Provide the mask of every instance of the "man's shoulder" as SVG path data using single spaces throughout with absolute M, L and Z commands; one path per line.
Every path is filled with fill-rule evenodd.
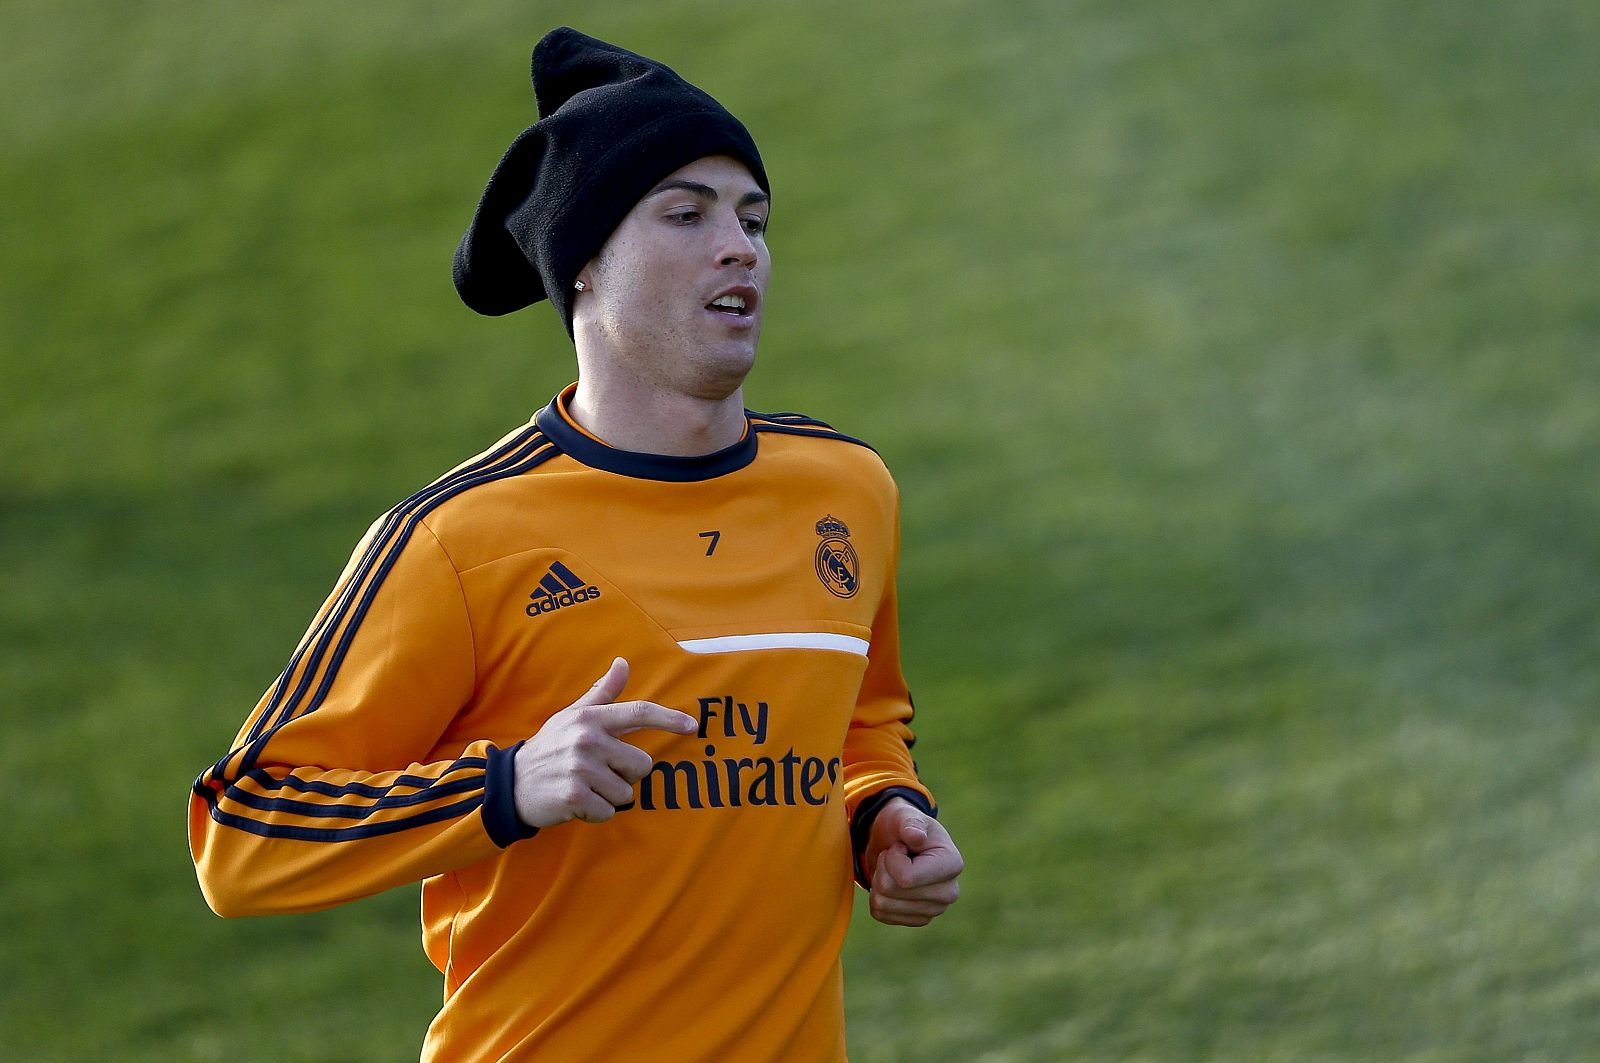
M 529 423 L 512 430 L 491 446 L 459 463 L 389 508 L 375 523 L 408 526 L 423 525 L 438 535 L 441 518 L 495 499 L 493 485 L 517 478 L 538 468 L 557 453 L 534 424 Z
M 852 444 L 876 452 L 871 444 L 862 439 L 842 432 L 829 423 L 806 414 L 795 412 L 764 413 L 748 410 L 746 412 L 753 430 L 759 433 L 769 433 L 834 440 Z
M 751 428 L 764 444 L 769 441 L 780 446 L 808 452 L 821 447 L 826 454 L 825 459 L 841 468 L 857 468 L 866 476 L 889 479 L 888 471 L 877 449 L 871 444 L 858 436 L 841 431 L 828 422 L 798 412 L 761 413 L 747 410 Z
M 771 461 L 786 479 L 797 476 L 797 482 L 855 483 L 857 489 L 890 501 L 899 497 L 899 490 L 882 457 L 872 443 L 804 413 L 757 413 L 749 410 L 750 430 L 757 435 L 759 461 Z

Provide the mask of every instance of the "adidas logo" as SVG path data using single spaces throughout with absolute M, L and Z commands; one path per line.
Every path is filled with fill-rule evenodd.
M 561 562 L 556 562 L 550 565 L 550 570 L 539 582 L 539 588 L 531 593 L 526 612 L 529 617 L 535 617 L 567 607 L 588 602 L 602 596 L 598 586 L 588 585 Z

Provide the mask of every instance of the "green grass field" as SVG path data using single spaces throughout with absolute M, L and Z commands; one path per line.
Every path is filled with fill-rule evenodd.
M 668 60 L 746 119 L 773 173 L 775 282 L 751 405 L 816 413 L 880 446 L 904 490 L 903 620 L 925 772 L 970 863 L 961 904 L 932 929 L 908 933 L 858 918 L 846 955 L 853 1061 L 1480 1061 L 1600 1059 L 1600 373 L 1599 8 L 1576 0 L 1288 5 L 1269 0 L 876 4 L 557 3 L 224 5 L 11 0 L 0 50 L 0 702 L 6 826 L 0 837 L 0 1055 L 16 1061 L 385 1061 L 414 1057 L 440 988 L 419 947 L 414 888 L 315 916 L 222 922 L 200 900 L 184 843 L 185 793 L 275 674 L 370 518 L 525 418 L 573 373 L 566 336 L 547 309 L 488 321 L 457 303 L 448 261 L 493 162 L 532 115 L 526 52 L 542 31 L 564 22 Z

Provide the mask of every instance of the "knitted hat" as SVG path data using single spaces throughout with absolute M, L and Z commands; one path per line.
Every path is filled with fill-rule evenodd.
M 492 174 L 454 258 L 453 277 L 458 292 L 468 307 L 484 315 L 505 315 L 548 297 L 571 335 L 573 281 L 632 208 L 663 177 L 699 158 L 723 154 L 743 162 L 763 191 L 771 191 L 757 148 L 745 127 L 708 94 L 683 80 L 665 65 L 562 26 L 543 37 L 532 52 L 532 77 L 540 119 L 515 139 Z

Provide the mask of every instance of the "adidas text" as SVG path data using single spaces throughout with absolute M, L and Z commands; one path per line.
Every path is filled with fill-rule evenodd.
M 601 595 L 601 590 L 597 586 L 590 585 L 572 590 L 567 590 L 558 595 L 544 591 L 534 592 L 526 609 L 528 617 L 534 617 L 566 607 L 598 599 Z

